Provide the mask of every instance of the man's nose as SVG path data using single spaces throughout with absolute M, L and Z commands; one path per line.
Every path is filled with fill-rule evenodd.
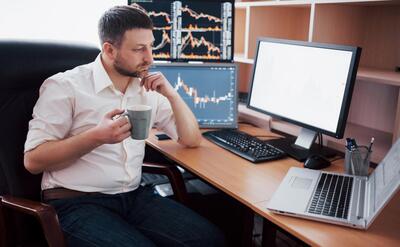
M 144 58 L 144 62 L 150 64 L 154 63 L 153 62 L 152 48 L 150 48 L 146 50 Z

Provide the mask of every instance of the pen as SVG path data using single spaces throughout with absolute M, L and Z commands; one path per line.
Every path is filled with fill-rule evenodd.
M 374 137 L 372 137 L 370 143 L 369 147 L 368 148 L 368 153 L 370 153 L 372 148 L 372 146 L 374 142 Z
M 367 150 L 367 152 L 363 160 L 362 161 L 360 168 L 361 169 L 368 169 L 369 165 L 369 162 L 370 156 L 372 152 L 372 146 L 374 142 L 374 137 L 372 137 L 369 145 L 367 149 L 367 147 L 365 147 Z

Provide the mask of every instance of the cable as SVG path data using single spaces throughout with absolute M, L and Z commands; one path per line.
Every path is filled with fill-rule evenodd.
M 317 133 L 319 134 L 319 141 L 320 147 L 322 150 L 323 146 L 323 136 L 321 132 Z
M 331 160 L 328 160 L 332 163 L 338 160 L 343 159 L 345 158 L 341 156 L 338 156 L 338 157 Z

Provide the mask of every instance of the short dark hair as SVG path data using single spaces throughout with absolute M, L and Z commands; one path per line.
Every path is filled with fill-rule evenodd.
M 149 29 L 153 30 L 153 25 L 152 21 L 148 15 L 143 10 L 130 6 L 115 6 L 105 12 L 102 16 L 99 21 L 98 27 L 98 31 L 101 44 L 108 42 L 116 46 L 119 46 L 126 31 L 137 28 Z

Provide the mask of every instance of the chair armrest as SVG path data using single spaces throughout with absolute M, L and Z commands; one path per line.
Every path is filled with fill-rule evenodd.
M 162 174 L 168 177 L 169 180 L 171 184 L 172 189 L 177 200 L 183 204 L 188 205 L 188 198 L 186 189 L 184 181 L 181 173 L 177 167 L 173 165 L 162 164 L 150 163 L 147 162 L 143 164 L 143 172 L 157 174 Z
M 45 238 L 46 238 L 47 242 L 50 247 L 57 246 L 61 246 L 65 247 L 66 244 L 63 233 L 59 224 L 58 218 L 56 212 L 52 206 L 47 204 L 6 195 L 4 196 L 0 196 L 0 208 L 2 207 L 17 211 L 22 213 L 31 215 L 36 217 L 39 221 L 43 229 Z

